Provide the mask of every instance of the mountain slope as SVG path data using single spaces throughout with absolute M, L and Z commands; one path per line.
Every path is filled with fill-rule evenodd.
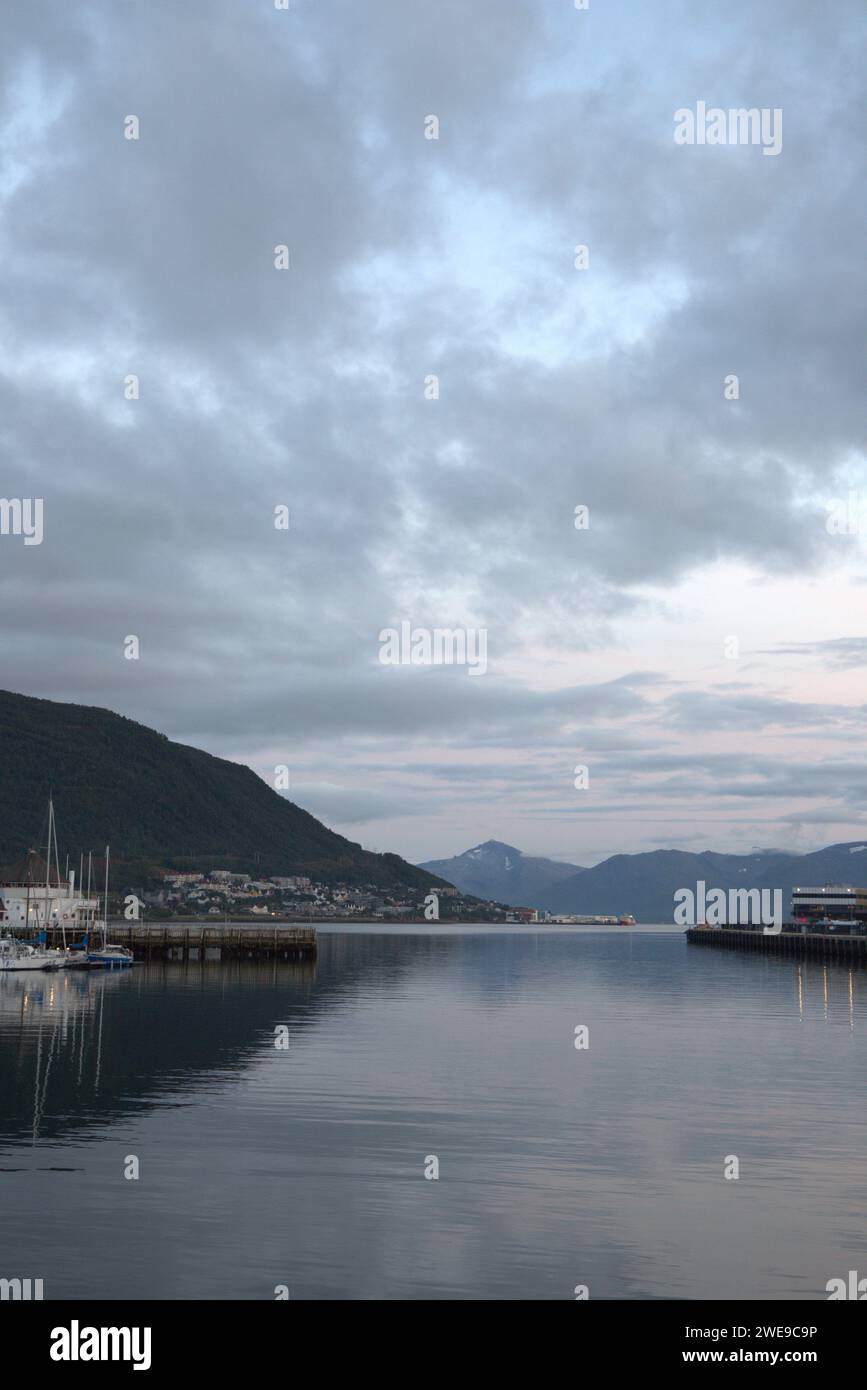
M 583 872 L 578 866 L 556 862 L 542 857 L 525 856 L 520 850 L 503 843 L 491 840 L 450 859 L 425 862 L 420 868 L 447 880 L 462 892 L 514 906 L 538 907 L 546 893 L 563 879 L 568 879 Z
M 548 911 L 568 913 L 632 913 L 639 922 L 673 922 L 674 893 L 681 888 L 693 888 L 701 878 L 709 888 L 781 888 L 784 918 L 788 918 L 793 886 L 821 886 L 829 881 L 864 885 L 867 881 L 867 842 L 854 841 L 802 855 L 780 851 L 758 852 L 743 856 L 704 852 L 699 854 L 669 850 L 633 855 L 617 855 L 554 886 L 546 895 L 543 905 Z
M 422 887 L 432 883 L 430 875 L 392 854 L 372 854 L 331 831 L 306 812 L 271 789 L 251 769 L 174 742 L 141 724 L 100 708 L 63 704 L 0 691 L 0 863 L 9 865 L 37 845 L 44 830 L 49 789 L 53 792 L 62 862 L 67 849 L 77 864 L 79 852 L 111 843 L 113 857 L 137 865 L 206 869 L 217 867 L 279 874 L 304 873 L 321 880 Z

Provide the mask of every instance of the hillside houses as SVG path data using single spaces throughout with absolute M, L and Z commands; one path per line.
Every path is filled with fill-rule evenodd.
M 423 917 L 427 890 L 423 888 L 386 890 L 374 885 L 323 884 L 303 875 L 261 877 L 220 868 L 206 873 L 166 871 L 159 888 L 142 896 L 146 912 L 155 917 L 220 916 L 268 918 L 301 917 L 307 918 L 383 920 L 418 919 Z M 466 901 L 458 890 L 449 886 L 439 890 L 440 917 L 503 921 L 503 910 L 496 904 L 481 904 L 471 899 Z

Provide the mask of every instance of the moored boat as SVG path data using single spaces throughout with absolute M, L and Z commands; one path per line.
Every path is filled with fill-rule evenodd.
M 27 852 L 25 865 L 13 882 L 0 884 L 0 946 L 0 963 L 3 969 L 93 969 L 132 964 L 132 954 L 119 946 L 110 946 L 107 940 L 108 857 L 106 861 L 106 896 L 101 947 L 90 950 L 99 913 L 99 898 L 91 896 L 92 854 L 88 856 L 86 886 L 84 890 L 84 855 L 77 884 L 75 871 L 68 868 L 65 877 L 60 874 L 53 798 L 49 797 L 48 830 L 45 864 L 33 849 Z M 59 932 L 62 944 L 48 946 L 49 939 L 56 941 Z
M 60 873 L 53 799 L 49 797 L 46 856 L 44 865 L 35 850 L 28 851 L 20 873 L 13 881 L 0 884 L 0 932 L 15 940 L 16 932 L 39 948 L 58 969 L 82 964 L 85 960 L 87 943 L 93 930 L 98 903 L 90 894 L 90 867 L 86 894 L 82 893 L 83 863 L 78 885 L 74 869 L 63 878 Z M 58 929 L 62 939 L 62 946 L 48 947 L 49 931 L 55 939 Z
M 52 952 L 38 950 L 28 943 L 12 937 L 2 937 L 0 941 L 0 972 L 28 970 L 49 970 L 59 968 Z
M 103 926 L 103 945 L 87 952 L 87 963 L 91 966 L 111 969 L 128 968 L 134 964 L 134 954 L 126 948 L 117 944 L 108 943 L 107 914 L 109 879 L 109 846 L 106 846 L 105 864 L 106 862 Z
M 87 964 L 91 966 L 110 968 L 121 968 L 131 966 L 134 962 L 133 953 L 123 946 L 116 944 L 106 944 L 101 947 L 87 953 Z

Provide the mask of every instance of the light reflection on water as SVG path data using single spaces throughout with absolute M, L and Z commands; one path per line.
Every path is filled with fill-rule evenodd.
M 589 1284 L 591 1298 L 824 1298 L 827 1280 L 865 1264 L 867 975 L 841 967 L 692 947 L 676 932 L 466 929 L 322 930 L 318 963 L 148 963 L 119 975 L 59 973 L 0 977 L 0 1169 L 4 1206 L 1 1276 L 43 1277 L 46 1297 L 271 1298 L 276 1284 L 288 1284 L 293 1298 L 569 1298 L 576 1283 Z M 739 1158 L 740 1180 L 722 1178 L 726 1155 Z M 140 1159 L 139 1182 L 122 1177 L 129 1154 Z M 423 1179 L 427 1155 L 440 1159 L 439 1181 Z M 590 1028 L 589 1050 L 575 1051 L 574 1028 Z M 289 1046 L 275 1048 L 275 1030 L 283 1025 Z

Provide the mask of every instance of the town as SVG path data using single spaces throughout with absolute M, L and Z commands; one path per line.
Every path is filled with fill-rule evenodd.
M 261 876 L 215 868 L 209 872 L 165 872 L 158 887 L 123 897 L 127 905 L 131 895 L 135 908 L 152 920 L 207 917 L 304 920 L 427 921 L 483 922 L 513 924 L 634 925 L 632 917 L 554 915 L 529 907 L 516 907 L 463 894 L 453 886 L 386 889 L 372 884 L 350 885 L 319 882 L 306 875 Z
M 262 877 L 218 868 L 209 872 L 166 872 L 159 886 L 139 894 L 144 915 L 151 919 L 215 917 L 319 920 L 352 919 L 383 921 L 448 919 L 486 921 L 535 920 L 531 910 L 512 909 L 463 895 L 453 886 L 384 889 L 370 884 L 323 883 L 304 875 Z

